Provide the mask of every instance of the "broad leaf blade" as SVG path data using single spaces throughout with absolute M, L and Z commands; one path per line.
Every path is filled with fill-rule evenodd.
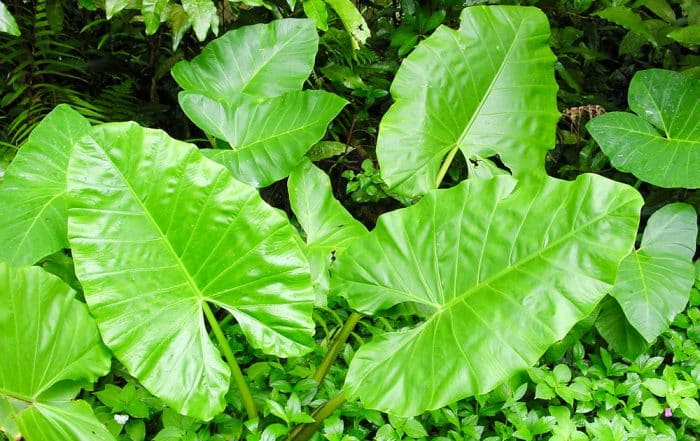
M 351 307 L 367 313 L 376 313 L 401 303 L 415 303 L 425 310 L 426 321 L 411 329 L 382 335 L 362 347 L 352 360 L 345 387 L 349 397 L 360 397 L 365 406 L 408 417 L 471 395 L 485 393 L 517 371 L 534 363 L 551 344 L 561 339 L 579 321 L 588 316 L 614 282 L 617 265 L 633 246 L 642 199 L 633 188 L 593 175 L 584 175 L 571 183 L 548 178 L 514 190 L 516 182 L 511 176 L 466 181 L 452 189 L 430 192 L 415 206 L 383 215 L 372 233 L 354 243 L 332 266 L 331 289 L 347 296 Z
M 4 208 L 0 219 L 0 258 L 15 266 L 34 264 L 41 258 L 67 247 L 66 171 L 69 157 L 73 144 L 91 129 L 88 121 L 67 105 L 59 105 L 36 127 L 7 170 L 3 184 L 0 188 L 0 206 Z
M 207 334 L 200 303 L 207 301 L 233 313 L 251 344 L 268 353 L 284 357 L 300 355 L 313 346 L 311 312 L 314 299 L 308 265 L 296 241 L 294 231 L 284 215 L 265 204 L 253 188 L 234 180 L 224 168 L 204 158 L 193 145 L 173 140 L 161 131 L 144 129 L 133 123 L 100 125 L 76 145 L 70 162 L 69 185 L 71 200 L 69 234 L 77 274 L 84 287 L 86 300 L 100 327 L 104 341 L 127 368 L 148 389 L 180 413 L 208 420 L 225 408 L 224 394 L 229 390 L 229 371 Z
M 299 163 L 310 148 L 323 137 L 329 123 L 347 103 L 344 99 L 323 91 L 291 92 L 262 102 L 254 98 L 242 96 L 234 103 L 227 105 L 203 95 L 184 92 L 180 93 L 180 103 L 187 116 L 206 132 L 227 141 L 233 149 L 216 151 L 208 154 L 210 158 L 226 166 L 236 179 L 257 187 L 265 187 L 287 176 Z
M 19 28 L 14 18 L 10 13 L 4 3 L 0 0 L 0 32 L 10 33 L 10 35 L 19 36 L 20 32 Z
M 516 176 L 531 173 L 544 174 L 545 152 L 554 146 L 555 129 L 559 116 L 556 104 L 556 85 L 553 69 L 555 58 L 548 45 L 550 31 L 546 16 L 536 8 L 499 6 L 466 8 L 462 14 L 460 29 L 456 31 L 445 27 L 438 28 L 433 35 L 422 42 L 402 64 L 391 87 L 391 92 L 395 102 L 382 120 L 378 139 L 377 154 L 384 179 L 394 192 L 411 198 L 435 188 L 439 169 L 447 153 L 458 147 L 466 157 L 485 158 L 497 154 Z
M 666 206 L 654 213 L 649 219 L 640 248 L 634 251 L 621 262 L 614 288 L 611 294 L 617 301 L 624 312 L 629 322 L 648 342 L 652 342 L 671 322 L 676 315 L 683 310 L 688 300 L 695 275 L 695 270 L 692 263 L 697 235 L 697 216 L 692 206 L 681 203 L 674 203 Z
M 318 39 L 313 20 L 285 19 L 269 23 L 243 27 L 229 32 L 207 45 L 202 52 L 190 62 L 182 61 L 173 67 L 172 74 L 179 85 L 186 91 L 199 93 L 223 101 L 236 99 L 240 93 L 260 97 L 274 97 L 288 92 L 301 90 L 303 83 L 312 70 L 318 45 Z
M 305 160 L 289 176 L 288 185 L 290 204 L 298 221 L 306 235 L 306 250 L 317 291 L 324 296 L 329 292 L 329 278 L 328 269 L 333 260 L 340 254 L 354 241 L 368 233 L 366 228 L 350 214 L 334 196 L 329 178 L 324 172 L 315 166 L 309 160 Z
M 90 406 L 85 403 L 71 401 L 85 383 L 90 384 L 109 371 L 110 355 L 101 342 L 96 325 L 85 305 L 74 299 L 74 292 L 60 280 L 37 267 L 11 268 L 0 262 L 0 299 L 3 306 L 0 310 L 0 345 L 3 354 L 0 358 L 0 399 L 24 405 L 14 416 L 21 432 L 29 440 L 73 440 L 78 439 L 115 440 L 93 416 Z
M 644 181 L 663 187 L 700 188 L 700 126 L 697 122 L 700 109 L 700 81 L 676 72 L 656 69 L 637 72 L 630 85 L 628 100 L 630 107 L 637 115 L 627 113 L 613 112 L 596 117 L 587 124 L 588 129 L 614 167 L 622 171 L 629 172 Z

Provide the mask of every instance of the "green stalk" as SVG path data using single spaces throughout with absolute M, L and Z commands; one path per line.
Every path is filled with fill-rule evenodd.
M 328 401 L 314 411 L 312 415 L 316 422 L 301 425 L 296 427 L 288 437 L 288 441 L 308 441 L 318 429 L 324 420 L 330 416 L 345 403 L 346 399 L 343 390 L 337 395 Z
M 459 148 L 457 145 L 450 150 L 443 163 L 438 173 L 435 184 L 437 189 L 442 182 Z
M 239 391 L 249 419 L 254 419 L 258 417 L 256 407 L 252 395 L 229 344 L 220 326 L 207 302 L 202 302 L 202 307 L 209 324 L 217 340 L 227 362 L 229 366 L 235 382 Z
M 319 386 L 323 381 L 331 366 L 333 364 L 355 326 L 362 316 L 356 312 L 352 312 L 343 325 L 340 331 L 332 343 L 313 377 L 313 378 Z

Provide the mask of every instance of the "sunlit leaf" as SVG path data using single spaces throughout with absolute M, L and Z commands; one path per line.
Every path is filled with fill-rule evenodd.
M 204 41 L 210 28 L 215 35 L 218 34 L 218 30 L 219 20 L 216 7 L 212 0 L 182 0 L 182 5 L 185 11 L 199 41 Z
M 6 172 L 4 182 L 0 188 L 0 205 L 2 212 L 0 219 L 0 260 L 4 260 L 15 266 L 34 264 L 41 258 L 67 247 L 66 171 L 69 157 L 73 144 L 91 129 L 88 121 L 67 105 L 59 105 L 34 129 L 25 145 L 21 148 Z
M 562 339 L 575 324 L 589 315 L 614 282 L 619 261 L 630 252 L 635 238 L 642 199 L 635 189 L 595 175 L 582 175 L 573 183 L 548 178 L 519 188 L 511 176 L 469 180 L 451 189 L 430 192 L 414 206 L 382 215 L 374 231 L 353 243 L 331 266 L 331 289 L 346 296 L 352 308 L 373 315 L 402 303 L 413 303 L 422 308 L 425 321 L 410 329 L 380 335 L 360 348 L 351 362 L 344 390 L 351 397 L 359 397 L 365 406 L 409 417 L 468 396 L 487 392 L 516 372 L 533 364 L 552 343 Z
M 682 203 L 668 204 L 656 212 L 649 218 L 640 247 L 634 251 L 621 262 L 614 288 L 610 293 L 618 302 L 629 322 L 648 342 L 652 342 L 671 322 L 676 315 L 683 310 L 688 300 L 695 276 L 695 270 L 692 261 L 696 246 L 697 228 L 697 216 L 693 207 Z
M 0 32 L 10 33 L 10 35 L 19 36 L 20 32 L 19 28 L 14 18 L 10 13 L 4 3 L 0 0 Z
M 257 187 L 265 187 L 287 176 L 300 162 L 308 150 L 324 136 L 327 126 L 347 103 L 344 99 L 325 91 L 305 91 L 288 93 L 262 102 L 255 98 L 242 95 L 238 100 L 226 104 L 203 95 L 185 92 L 180 93 L 180 103 L 187 116 L 206 132 L 229 143 L 231 150 L 216 150 L 206 153 L 210 158 L 226 166 L 237 179 Z
M 546 16 L 539 9 L 520 7 L 468 7 L 462 12 L 460 29 L 456 30 L 441 26 L 404 60 L 392 84 L 391 92 L 395 102 L 381 121 L 377 150 L 383 178 L 396 194 L 409 197 L 420 195 L 436 187 L 436 179 L 442 164 L 459 150 L 468 158 L 486 158 L 497 154 L 514 175 L 544 174 L 545 153 L 554 146 L 556 124 L 560 116 L 556 104 L 557 85 L 554 79 L 554 56 L 549 47 L 550 31 Z
M 113 437 L 95 417 L 90 406 L 86 402 L 72 400 L 82 388 L 91 384 L 110 370 L 110 354 L 101 342 L 95 321 L 89 314 L 86 305 L 74 299 L 74 292 L 60 280 L 37 267 L 10 268 L 0 261 L 0 341 L 2 356 L 0 360 L 0 415 L 7 413 L 15 424 L 9 426 L 8 434 L 14 439 L 26 439 L 30 441 L 70 441 L 81 440 L 114 441 Z M 23 438 L 17 437 L 20 432 Z
M 314 298 L 308 265 L 291 226 L 283 213 L 266 205 L 255 189 L 233 179 L 226 169 L 204 158 L 195 146 L 174 140 L 161 131 L 142 128 L 133 123 L 103 124 L 75 145 L 69 168 L 69 236 L 77 274 L 84 288 L 86 301 L 98 323 L 104 341 L 122 363 L 150 391 L 180 413 L 206 420 L 223 411 L 229 384 L 229 370 L 207 335 L 201 303 L 210 303 L 232 313 L 251 344 L 265 352 L 283 357 L 302 355 L 313 347 L 311 314 Z
M 275 97 L 288 92 L 301 90 L 302 85 L 312 70 L 318 45 L 318 38 L 313 20 L 286 19 L 264 24 L 242 27 L 228 32 L 224 35 L 208 44 L 200 54 L 192 60 L 180 62 L 173 67 L 172 74 L 176 81 L 185 91 L 198 93 L 225 102 L 237 99 L 240 93 L 260 97 Z

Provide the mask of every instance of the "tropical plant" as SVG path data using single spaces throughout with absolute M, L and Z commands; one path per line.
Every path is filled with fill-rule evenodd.
M 532 439 L 545 433 L 579 440 L 583 431 L 596 438 L 628 433 L 627 415 L 602 414 L 590 423 L 574 423 L 569 410 L 554 407 L 550 414 L 524 408 L 523 370 L 533 366 L 549 348 L 577 331 L 576 324 L 622 333 L 637 332 L 645 345 L 653 341 L 686 305 L 694 280 L 692 261 L 697 233 L 695 210 L 685 204 L 669 204 L 650 217 L 639 248 L 634 248 L 643 200 L 637 189 L 593 173 L 566 182 L 546 175 L 546 154 L 554 146 L 557 121 L 555 59 L 548 45 L 550 30 L 545 14 L 531 7 L 466 7 L 458 31 L 442 25 L 404 60 L 390 89 L 395 101 L 380 124 L 377 153 L 386 191 L 410 205 L 382 215 L 371 233 L 335 200 L 330 179 L 306 158 L 346 101 L 325 91 L 301 89 L 312 70 L 319 40 L 312 20 L 288 19 L 237 29 L 210 43 L 198 56 L 173 67 L 183 110 L 207 135 L 213 149 L 203 149 L 132 122 L 94 125 L 68 106 L 58 106 L 36 127 L 7 170 L 0 196 L 8 214 L 0 219 L 2 293 L 10 293 L 11 313 L 0 314 L 0 327 L 9 347 L 31 349 L 0 362 L 0 429 L 13 437 L 20 433 L 32 441 L 50 438 L 67 424 L 78 434 L 94 430 L 102 440 L 112 437 L 75 394 L 106 372 L 107 348 L 120 364 L 121 389 L 106 387 L 94 395 L 120 418 L 149 415 L 151 408 L 142 402 L 149 392 L 168 407 L 157 439 L 206 436 L 207 428 L 191 418 L 219 424 L 218 416 L 234 400 L 245 410 L 249 439 L 309 439 L 325 418 L 324 437 L 339 440 L 344 425 L 331 415 L 345 402 L 359 397 L 363 410 L 377 409 L 390 414 L 388 426 L 380 413 L 365 415 L 382 425 L 376 435 L 421 438 L 430 435 L 417 416 L 478 395 L 486 407 L 496 394 L 506 397 L 497 405 L 506 422 L 493 429 L 502 437 Z M 565 405 L 620 402 L 607 385 L 585 380 L 589 376 L 619 376 L 629 366 L 614 363 L 604 348 L 585 366 L 580 343 L 572 348 L 576 372 L 564 365 L 528 371 L 537 388 L 536 399 L 561 399 Z M 628 387 L 629 413 L 647 399 L 647 416 L 658 410 L 660 397 L 691 419 L 697 416 L 688 374 L 665 373 L 666 387 L 645 378 Z M 25 338 L 50 332 L 54 323 L 73 325 L 95 361 L 89 367 L 68 359 L 71 370 L 44 358 L 48 352 Z M 319 364 L 300 367 L 295 359 L 315 349 L 313 307 L 347 302 L 351 308 Z M 349 365 L 344 385 L 311 416 L 305 411 L 340 354 Z M 397 320 L 354 352 L 343 348 L 363 314 Z M 302 231 L 297 231 L 284 213 L 265 202 L 257 190 L 288 177 L 289 204 Z M 64 283 L 32 265 L 70 249 L 66 271 L 55 271 L 81 287 L 83 304 Z M 257 396 L 259 371 L 285 370 L 279 359 L 290 357 L 289 367 L 305 380 L 293 386 L 275 374 L 270 395 Z M 38 321 L 36 334 L 21 334 L 14 325 L 52 307 L 56 317 Z M 252 364 L 245 374 L 234 348 L 245 346 L 273 361 Z M 30 409 L 81 408 L 71 419 L 49 416 L 29 421 Z M 445 190 L 445 178 L 462 154 L 469 178 Z M 447 407 L 442 415 L 478 435 L 476 421 L 450 417 Z M 260 426 L 260 404 L 283 423 Z M 37 364 L 65 375 L 33 380 Z M 124 437 L 143 439 L 145 428 L 135 424 Z M 600 318 L 615 316 L 628 320 L 615 329 Z M 64 345 L 63 332 L 55 332 L 56 346 Z M 277 401 L 281 392 L 289 396 L 284 407 Z M 31 432 L 40 422 L 46 433 Z

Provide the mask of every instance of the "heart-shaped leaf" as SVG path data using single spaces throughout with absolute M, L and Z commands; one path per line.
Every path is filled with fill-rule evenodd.
M 367 229 L 349 213 L 333 195 L 330 180 L 327 175 L 308 160 L 304 160 L 290 175 L 288 181 L 288 187 L 290 204 L 298 221 L 306 235 L 306 254 L 308 258 L 313 276 L 316 289 L 323 299 L 328 293 L 329 287 L 329 276 L 328 269 L 331 263 L 353 242 L 367 233 Z
M 193 145 L 170 139 L 164 132 L 142 128 L 133 123 L 102 124 L 75 145 L 69 168 L 69 235 L 78 277 L 84 287 L 86 300 L 99 325 L 104 340 L 117 357 L 146 388 L 180 413 L 207 420 L 223 410 L 230 372 L 207 335 L 201 304 L 208 302 L 231 312 L 252 345 L 268 353 L 283 357 L 302 355 L 313 347 L 311 314 L 314 298 L 307 261 L 297 243 L 295 232 L 284 215 L 263 202 L 256 190 L 233 179 L 223 167 L 204 158 Z
M 557 87 L 554 77 L 554 56 L 548 45 L 550 31 L 546 16 L 536 8 L 501 6 L 467 8 L 462 12 L 460 28 L 456 31 L 442 26 L 420 44 L 402 64 L 392 84 L 391 92 L 395 102 L 383 118 L 380 127 L 377 150 L 383 178 L 396 194 L 412 198 L 438 186 L 437 178 L 443 175 L 453 156 L 459 149 L 469 159 L 483 159 L 497 154 L 516 176 L 531 173 L 544 174 L 545 152 L 553 147 L 555 140 L 555 127 L 560 116 L 556 104 Z
M 665 206 L 653 214 L 648 221 L 640 248 L 634 251 L 621 262 L 614 288 L 610 294 L 617 300 L 629 322 L 648 342 L 652 342 L 662 331 L 668 327 L 675 316 L 683 310 L 688 300 L 695 276 L 695 270 L 692 261 L 696 246 L 697 228 L 697 216 L 693 207 L 682 203 L 673 203 Z
M 616 169 L 634 174 L 640 180 L 662 187 L 700 188 L 700 123 L 700 81 L 676 72 L 658 69 L 651 69 L 636 73 L 630 84 L 628 99 L 630 108 L 638 115 L 620 112 L 609 112 L 593 119 L 586 125 L 589 131 Z
M 67 247 L 66 171 L 71 150 L 74 143 L 90 130 L 90 123 L 68 105 L 59 105 L 38 124 L 7 170 L 4 182 L 0 189 L 0 205 L 3 211 L 0 222 L 0 260 L 4 260 L 15 266 L 35 264 L 41 258 Z
M 26 439 L 30 441 L 70 441 L 81 440 L 114 441 L 113 437 L 95 417 L 90 406 L 83 401 L 72 401 L 83 386 L 90 385 L 110 369 L 110 354 L 101 342 L 95 321 L 89 314 L 86 305 L 74 299 L 74 292 L 65 283 L 37 267 L 10 268 L 0 261 L 0 342 L 2 353 L 0 360 L 0 418 L 6 425 L 0 429 L 13 439 Z
M 190 62 L 182 61 L 173 66 L 172 74 L 176 81 L 185 91 L 199 93 L 224 102 L 237 99 L 239 93 L 259 97 L 275 97 L 288 92 L 301 90 L 303 83 L 311 72 L 318 46 L 318 38 L 313 20 L 304 19 L 284 19 L 265 24 L 246 26 L 231 31 L 208 44 L 201 53 Z
M 322 91 L 305 91 L 288 93 L 262 102 L 256 98 L 243 95 L 233 102 L 226 104 L 201 94 L 182 92 L 179 97 L 181 106 L 190 119 L 206 132 L 229 143 L 232 150 L 212 150 L 206 155 L 227 167 L 236 179 L 257 187 L 265 187 L 287 176 L 299 163 L 307 151 L 324 136 L 327 126 L 346 104 L 345 100 L 333 94 Z
M 517 371 L 533 364 L 551 344 L 562 339 L 573 326 L 588 315 L 614 283 L 618 263 L 633 247 L 642 199 L 635 189 L 595 175 L 582 175 L 574 183 L 547 178 L 514 189 L 517 183 L 511 176 L 469 180 L 451 189 L 429 192 L 417 205 L 382 215 L 374 231 L 353 243 L 331 268 L 331 288 L 346 295 L 352 308 L 372 315 L 402 303 L 416 303 L 423 311 L 424 322 L 411 329 L 384 334 L 361 347 L 351 362 L 345 388 L 349 397 L 359 397 L 365 406 L 398 415 L 409 416 L 440 407 L 467 396 L 487 392 Z

